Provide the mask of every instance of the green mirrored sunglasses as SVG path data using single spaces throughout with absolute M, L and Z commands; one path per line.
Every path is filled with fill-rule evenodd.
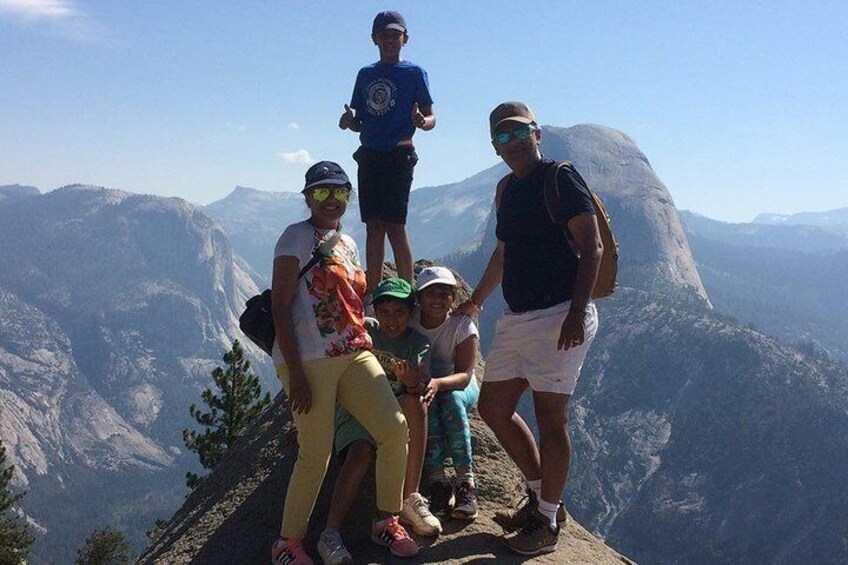
M 328 199 L 331 193 L 336 200 L 340 202 L 348 202 L 350 190 L 345 185 L 332 188 L 326 187 L 321 187 L 313 188 L 311 191 L 312 198 L 319 203 L 323 202 Z
M 507 143 L 513 139 L 520 140 L 526 139 L 531 133 L 537 129 L 536 127 L 531 124 L 527 124 L 510 131 L 506 131 L 494 134 L 492 139 L 497 145 L 502 145 Z

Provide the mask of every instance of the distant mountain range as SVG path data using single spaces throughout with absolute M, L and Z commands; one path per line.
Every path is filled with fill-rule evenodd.
M 844 361 L 848 361 L 848 316 L 845 308 L 839 307 L 848 292 L 848 224 L 806 225 L 788 223 L 777 225 L 755 224 L 733 224 L 715 221 L 690 213 L 682 213 L 689 241 L 701 276 L 717 311 L 747 323 L 786 342 L 826 350 Z M 836 217 L 836 214 L 823 213 L 821 217 Z
M 837 228 L 844 233 L 848 224 L 848 207 L 822 212 L 801 212 L 787 215 L 763 213 L 756 216 L 752 223 L 756 224 L 781 225 L 797 225 L 816 226 Z
M 688 234 L 693 234 L 719 243 L 723 243 L 760 252 L 764 249 L 779 249 L 809 253 L 823 253 L 848 249 L 848 220 L 843 224 L 833 223 L 823 224 L 767 223 L 729 223 L 711 219 L 689 211 L 681 211 L 680 215 Z M 821 215 L 827 218 L 828 212 Z
M 8 185 L 0 186 L 0 204 L 13 201 L 20 200 L 34 196 L 38 196 L 40 192 L 37 187 L 19 185 Z

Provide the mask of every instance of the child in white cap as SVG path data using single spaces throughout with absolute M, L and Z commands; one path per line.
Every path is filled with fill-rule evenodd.
M 435 266 L 423 269 L 418 275 L 416 286 L 420 308 L 411 325 L 431 341 L 431 379 L 424 395 L 425 401 L 429 402 L 427 452 L 424 463 L 424 475 L 428 480 L 432 513 L 445 519 L 450 517 L 462 520 L 474 520 L 478 516 L 473 470 L 470 428 L 467 413 L 476 406 L 479 396 L 479 386 L 474 375 L 479 335 L 478 329 L 470 317 L 463 315 L 449 316 L 456 295 L 457 283 L 451 271 L 445 267 Z M 446 476 L 444 462 L 446 455 L 450 455 L 456 474 L 455 485 L 451 485 Z

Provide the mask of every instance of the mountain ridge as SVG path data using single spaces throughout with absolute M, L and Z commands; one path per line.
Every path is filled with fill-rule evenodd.
M 188 407 L 210 383 L 209 374 L 238 333 L 237 319 L 246 298 L 258 291 L 248 274 L 241 269 L 222 228 L 183 199 L 141 195 L 91 185 L 70 185 L 44 194 L 0 203 L 0 239 L 8 244 L 0 256 L 0 426 L 9 462 L 17 467 L 16 484 L 29 490 L 19 505 L 42 534 L 38 537 L 32 558 L 55 560 L 57 555 L 71 556 L 93 529 L 108 523 L 125 528 L 134 543 L 141 544 L 146 530 L 181 499 L 185 490 L 183 478 L 186 468 L 194 470 L 198 463 L 182 450 L 181 428 L 191 424 Z

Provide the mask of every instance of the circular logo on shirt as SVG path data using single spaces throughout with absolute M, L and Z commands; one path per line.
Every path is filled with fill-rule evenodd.
M 381 78 L 371 83 L 367 88 L 367 103 L 368 109 L 371 114 L 380 116 L 386 114 L 395 104 L 395 95 L 397 88 L 395 84 L 389 79 Z

